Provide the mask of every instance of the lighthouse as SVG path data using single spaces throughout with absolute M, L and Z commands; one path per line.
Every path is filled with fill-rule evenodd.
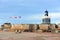
M 50 24 L 50 18 L 48 14 L 48 11 L 46 9 L 45 14 L 42 18 L 42 24 Z

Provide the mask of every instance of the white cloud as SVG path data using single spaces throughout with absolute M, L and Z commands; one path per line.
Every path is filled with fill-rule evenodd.
M 44 14 L 42 13 L 43 14 L 38 13 L 40 14 L 34 14 L 27 17 L 27 20 L 41 20 Z M 49 13 L 49 16 L 53 19 L 60 18 L 60 12 L 56 13 L 57 12 L 53 13 Z
M 60 16 L 60 12 L 56 13 L 57 12 L 53 13 L 49 13 L 49 16 L 52 18 L 59 18 Z
M 41 20 L 42 18 L 42 14 L 38 13 L 40 14 L 35 14 L 27 16 L 26 19 L 27 20 Z
M 54 23 L 59 24 L 60 24 L 60 21 L 57 21 Z

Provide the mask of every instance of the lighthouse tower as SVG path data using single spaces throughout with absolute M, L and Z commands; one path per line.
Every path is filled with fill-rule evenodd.
M 50 18 L 48 14 L 48 11 L 46 9 L 45 14 L 42 18 L 42 23 L 45 24 L 50 24 Z

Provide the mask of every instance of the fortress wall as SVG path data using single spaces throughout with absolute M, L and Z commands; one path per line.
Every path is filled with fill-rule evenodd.
M 39 26 L 41 31 L 42 30 L 48 30 L 48 26 L 50 25 L 46 24 L 41 24 Z

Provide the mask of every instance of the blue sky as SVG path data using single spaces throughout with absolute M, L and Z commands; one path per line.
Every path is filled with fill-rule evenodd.
M 38 24 L 42 23 L 42 17 L 45 13 L 43 12 L 47 9 L 49 11 L 49 15 L 51 18 L 51 23 L 60 23 L 60 0 L 0 0 L 0 24 L 2 24 L 6 22 L 11 22 L 12 24 L 19 23 L 17 24 L 21 23 L 25 24 L 24 23 L 32 24 L 30 23 Z M 18 19 L 12 18 L 8 18 L 11 17 L 15 17 L 16 16 L 21 16 L 21 19 L 17 18 Z

